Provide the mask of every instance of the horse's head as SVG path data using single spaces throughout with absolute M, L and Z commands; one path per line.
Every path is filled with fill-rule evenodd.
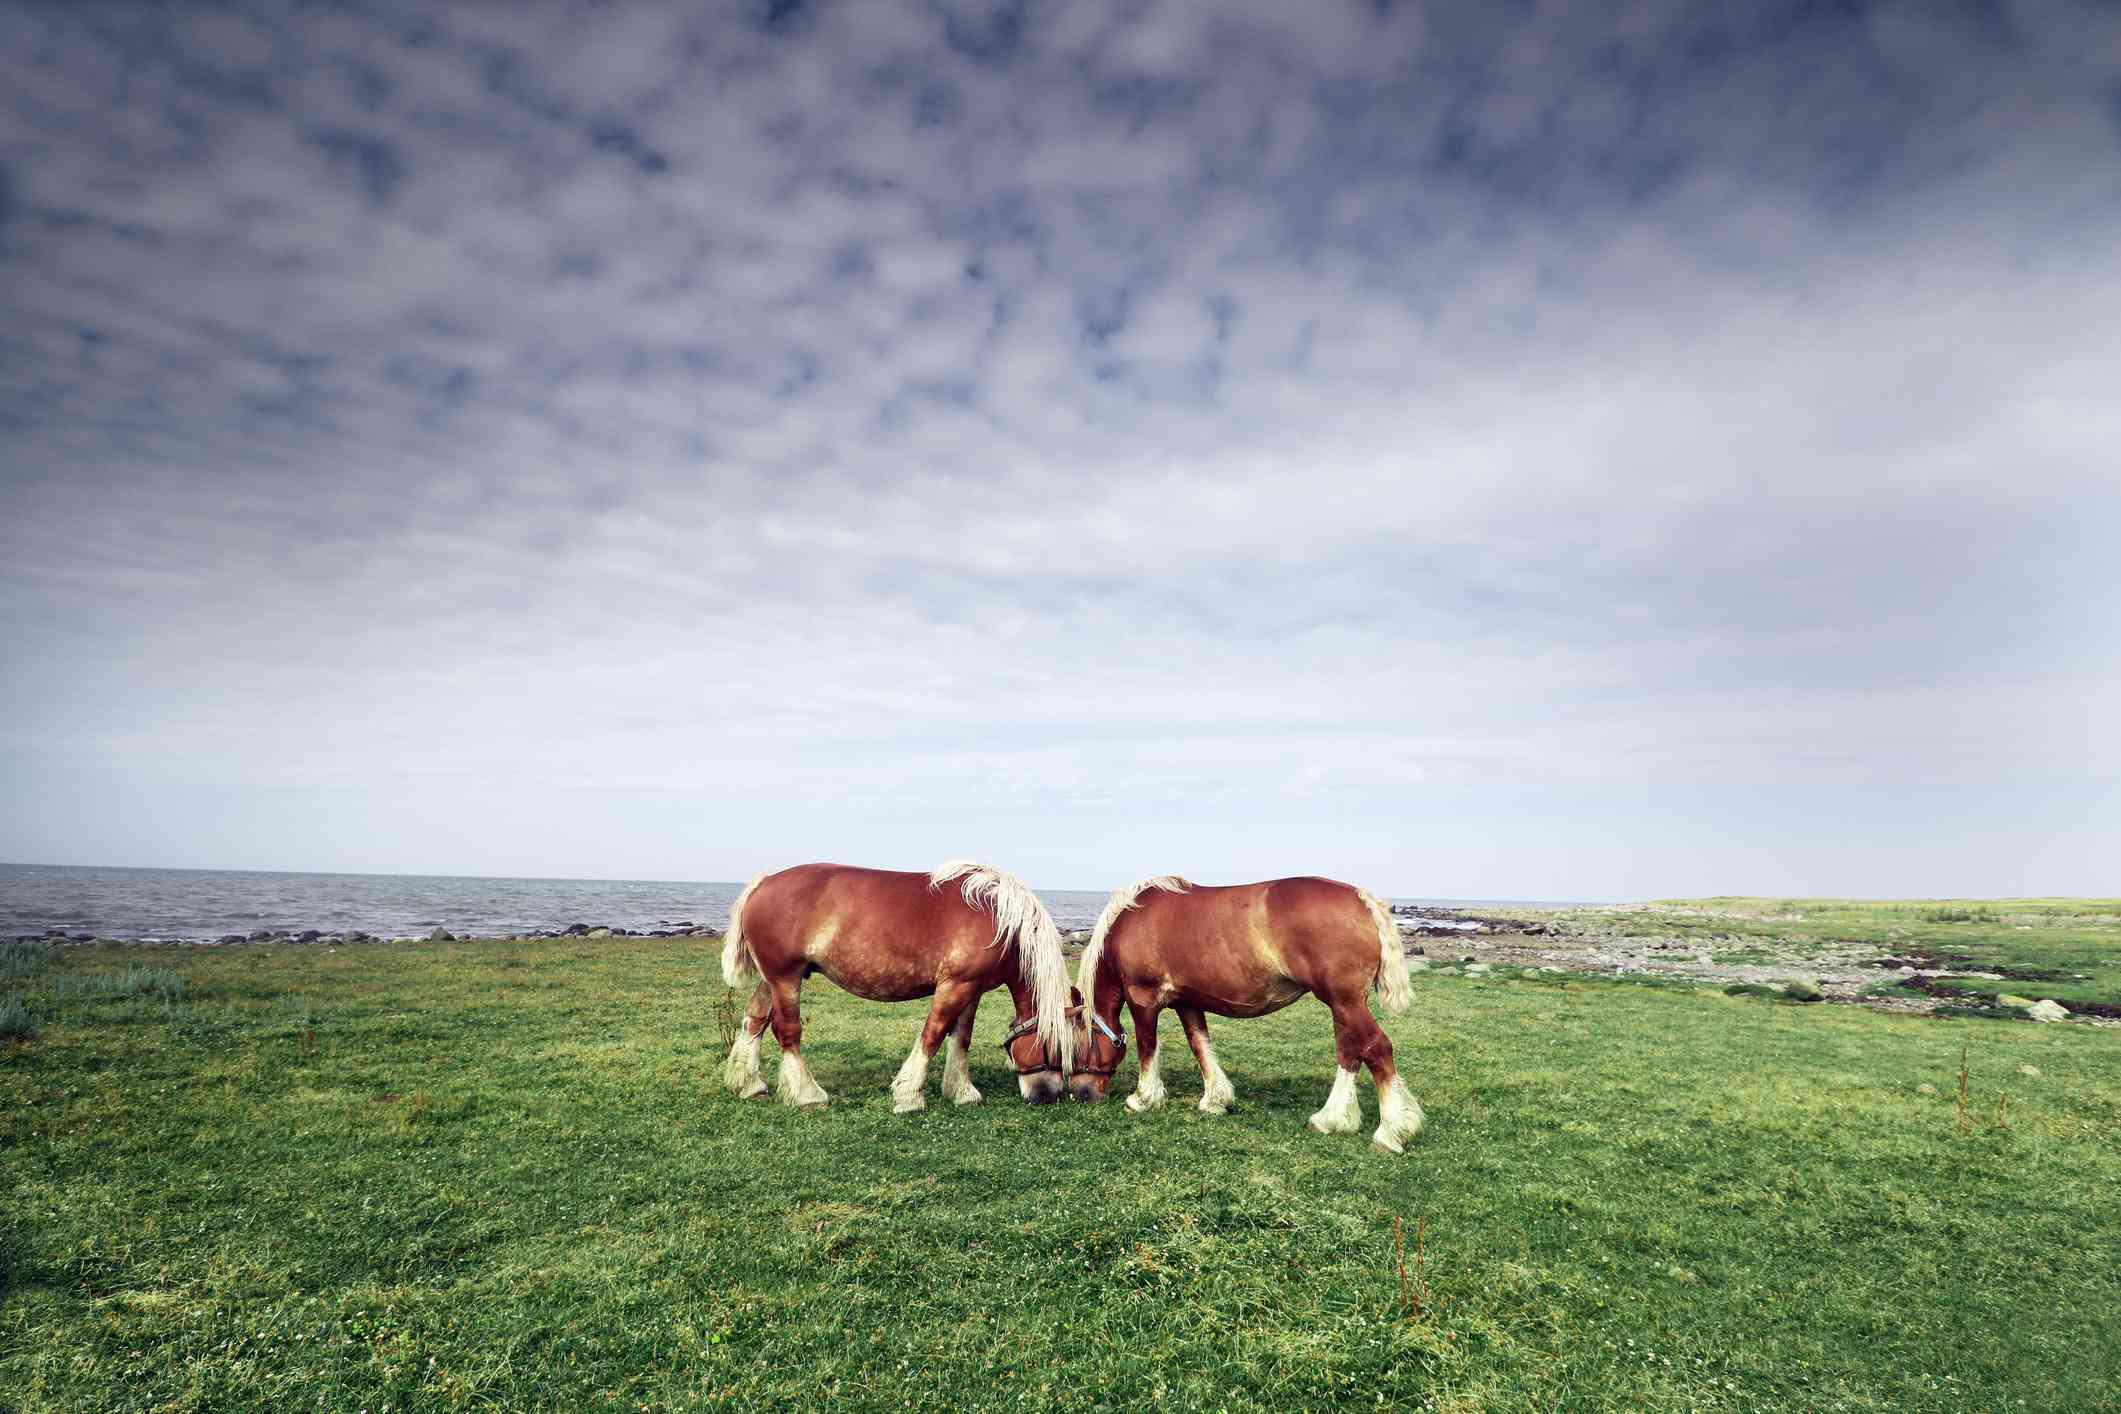
M 1079 990 L 1071 990 L 1070 1022 L 1077 1028 L 1074 1046 L 1074 1065 L 1068 1081 L 1070 1097 L 1078 1101 L 1095 1102 L 1104 1099 L 1112 1077 L 1124 1057 L 1126 1044 L 1124 1033 L 1116 1025 L 1108 1025 L 1084 1002 Z
M 1037 1035 L 1037 1016 L 1033 1014 L 1019 1018 L 1002 1039 L 1001 1047 L 1018 1075 L 1020 1092 L 1027 1103 L 1038 1105 L 1053 1103 L 1060 1098 L 1063 1090 L 1063 1078 L 1059 1060 Z

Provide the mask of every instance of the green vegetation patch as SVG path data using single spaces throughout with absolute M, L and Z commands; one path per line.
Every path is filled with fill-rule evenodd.
M 1022 1106 L 994 1050 L 1008 1007 L 989 998 L 972 1055 L 985 1106 L 946 1105 L 932 1073 L 925 1113 L 893 1115 L 888 1090 L 923 1008 L 861 1003 L 816 980 L 805 991 L 806 1054 L 834 1103 L 822 1114 L 733 1099 L 720 1089 L 713 944 L 617 941 L 156 952 L 182 992 L 94 999 L 110 953 L 69 951 L 28 985 L 40 1032 L 0 1056 L 0 1388 L 20 1410 L 912 1407 L 1963 1410 L 2112 1408 L 2121 1284 L 2112 1213 L 2121 1184 L 2121 1034 L 2082 1026 L 1959 1027 L 1853 1008 L 1765 1006 L 1712 989 L 1497 984 L 1418 976 L 1415 1010 L 1385 1022 L 1430 1124 L 1401 1160 L 1304 1130 L 1335 1067 L 1328 1016 L 1308 999 L 1270 1018 L 1212 1024 L 1239 1103 L 1221 1119 L 1195 1112 L 1199 1083 L 1174 1020 L 1165 1019 L 1167 1108 Z

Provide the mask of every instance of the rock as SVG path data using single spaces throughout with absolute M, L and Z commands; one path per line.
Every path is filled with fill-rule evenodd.
M 2038 1067 L 2028 1064 L 2021 1064 L 2018 1068 L 2018 1073 L 2027 1077 L 2038 1078 L 2042 1073 Z
M 1919 1093 L 1926 1095 L 1934 1096 L 1938 1093 L 1937 1088 L 1934 1084 L 1925 1082 L 1918 1085 L 1917 1089 Z
M 2064 1006 L 2052 999 L 2042 999 L 2028 1008 L 2028 1015 L 2034 1020 L 2040 1022 L 2058 1022 L 2066 1019 L 2070 1014 Z
M 246 935 L 233 933 L 219 936 L 216 941 L 223 945 L 239 944 L 246 941 Z
M 585 923 L 576 922 L 563 930 L 557 936 L 586 936 L 590 931 L 590 926 Z
M 1414 957 L 1407 960 L 1407 968 L 1410 973 L 1427 971 L 1430 964 L 1425 957 Z
M 348 943 L 365 943 L 374 941 L 373 936 L 363 931 L 355 930 L 346 933 L 343 940 Z
M 1489 964 L 1478 962 L 1470 962 L 1463 968 L 1466 976 L 1476 976 L 1488 974 L 1491 969 Z
M 2005 993 L 1997 995 L 1996 1000 L 1997 1005 L 2029 1009 L 2035 1005 L 2033 999 L 2023 997 L 2012 994 Z
M 322 936 L 318 930 L 310 929 L 303 931 L 297 935 L 295 941 L 303 943 L 314 943 Z
M 1787 980 L 1783 986 L 1784 994 L 1794 1000 L 1802 1002 L 1817 1002 L 1823 1000 L 1824 995 L 1817 981 L 1813 979 L 1800 977 Z
M 251 942 L 261 942 L 270 940 L 274 935 L 270 930 L 259 929 L 249 933 L 247 940 Z
M 445 928 L 437 927 L 428 935 L 428 941 L 453 942 L 457 940 L 454 934 Z
M 608 939 L 615 935 L 610 927 L 600 927 L 588 930 L 582 935 L 590 939 Z
M 688 936 L 702 938 L 717 938 L 724 935 L 713 929 L 704 927 L 696 927 L 689 932 Z

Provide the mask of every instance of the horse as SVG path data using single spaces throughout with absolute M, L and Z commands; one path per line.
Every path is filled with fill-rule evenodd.
M 983 1099 L 970 1078 L 968 1048 L 979 999 L 997 985 L 1010 988 L 1016 1019 L 1002 1042 L 1026 1102 L 1041 1104 L 1059 1099 L 1074 1044 L 1067 1011 L 1071 990 L 1057 929 L 1039 898 L 1016 877 L 971 861 L 954 860 L 924 874 L 817 863 L 756 876 L 734 903 L 721 957 L 723 980 L 738 990 L 753 975 L 760 979 L 723 1068 L 726 1085 L 744 1099 L 767 1094 L 759 1063 L 761 1040 L 769 1022 L 782 1051 L 777 1087 L 782 1101 L 797 1107 L 826 1105 L 829 1098 L 803 1064 L 800 994 L 805 977 L 820 972 L 840 987 L 869 1000 L 898 1001 L 934 996 L 927 1020 L 892 1084 L 895 1113 L 922 1110 L 928 1065 L 946 1036 L 950 1039 L 941 1085 L 945 1097 L 962 1106 Z
M 1175 1007 L 1204 1079 L 1201 1113 L 1225 1114 L 1236 1096 L 1211 1047 L 1204 1014 L 1247 1018 L 1272 1013 L 1311 992 L 1332 1012 L 1338 1069 L 1328 1098 L 1308 1126 L 1327 1135 L 1361 1128 L 1357 1072 L 1367 1065 L 1380 1095 L 1380 1122 L 1371 1140 L 1382 1151 L 1399 1154 L 1425 1123 L 1422 1108 L 1395 1069 L 1392 1044 L 1368 1007 L 1367 993 L 1374 981 L 1386 1010 L 1403 1013 L 1412 996 L 1400 932 L 1382 902 L 1364 890 L 1326 878 L 1300 877 L 1213 888 L 1164 874 L 1119 890 L 1110 897 L 1079 965 L 1077 989 L 1090 1000 L 1077 1024 L 1076 1063 L 1068 1085 L 1075 1100 L 1101 1101 L 1126 1048 L 1117 1013 L 1124 1000 L 1139 1038 L 1139 1079 L 1126 1107 L 1139 1114 L 1165 1103 L 1155 1026 L 1164 1007 Z

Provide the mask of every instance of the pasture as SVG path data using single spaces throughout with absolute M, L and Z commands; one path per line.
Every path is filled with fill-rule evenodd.
M 1267 1020 L 1212 1023 L 1239 1105 L 1224 1119 L 1194 1113 L 1200 1082 L 1167 1015 L 1169 1107 L 1137 1118 L 1119 1105 L 1024 1107 L 993 1043 L 1009 1019 L 999 993 L 983 1006 L 972 1063 L 986 1105 L 955 1110 L 929 1085 L 927 1112 L 894 1117 L 886 1089 L 923 1015 L 808 986 L 804 1052 L 834 1102 L 824 1113 L 735 1100 L 720 1089 L 721 993 L 710 940 L 628 940 L 186 950 L 76 949 L 24 960 L 0 986 L 29 1017 L 29 1038 L 0 1044 L 0 1408 L 27 1410 L 938 1407 L 1805 1410 L 2116 1409 L 2121 1365 L 2121 1030 L 1911 1016 L 1578 978 L 1416 977 L 1413 1011 L 1385 1021 L 1429 1125 L 1399 1160 L 1303 1130 L 1333 1073 L 1329 1018 L 1309 999 Z

